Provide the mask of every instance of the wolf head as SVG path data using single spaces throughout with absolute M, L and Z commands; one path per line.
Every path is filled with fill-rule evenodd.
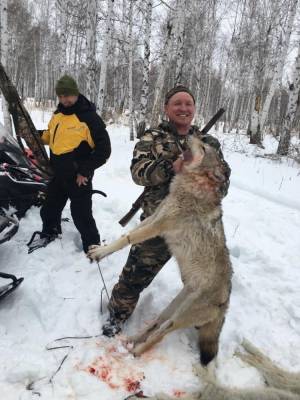
M 226 181 L 225 168 L 217 152 L 213 147 L 208 144 L 204 143 L 201 139 L 196 136 L 192 136 L 189 140 L 189 146 L 190 150 L 188 150 L 183 154 L 184 164 L 183 170 L 189 173 L 193 172 L 201 176 L 205 175 L 217 183 L 222 183 Z

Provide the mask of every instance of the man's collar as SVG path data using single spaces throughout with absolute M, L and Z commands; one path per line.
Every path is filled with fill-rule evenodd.
M 176 127 L 173 123 L 169 121 L 164 120 L 159 124 L 159 128 L 164 129 L 162 130 L 168 131 L 177 136 L 183 136 L 179 134 Z M 191 126 L 188 132 L 187 136 L 190 135 L 192 135 L 195 131 L 199 131 L 199 128 L 195 125 L 191 125 Z

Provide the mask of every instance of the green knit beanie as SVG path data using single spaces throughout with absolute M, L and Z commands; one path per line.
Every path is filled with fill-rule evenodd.
M 79 90 L 76 82 L 72 77 L 68 75 L 63 75 L 57 82 L 55 88 L 57 96 L 63 95 L 67 96 L 71 95 L 78 96 L 79 94 Z

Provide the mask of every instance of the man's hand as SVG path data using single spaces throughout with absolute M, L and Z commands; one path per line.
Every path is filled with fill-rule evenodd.
M 80 188 L 81 185 L 85 185 L 83 186 L 87 185 L 88 181 L 88 178 L 83 176 L 79 174 L 77 174 L 76 182 Z
M 193 156 L 191 151 L 189 150 L 185 150 L 173 163 L 173 169 L 175 173 L 180 173 L 184 164 L 185 163 L 189 163 L 193 160 Z
M 184 161 L 182 156 L 178 156 L 180 157 L 176 159 L 173 163 L 173 169 L 176 174 L 180 172 L 182 168 L 183 164 Z

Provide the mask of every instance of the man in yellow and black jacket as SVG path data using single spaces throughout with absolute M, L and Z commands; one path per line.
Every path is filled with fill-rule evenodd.
M 100 238 L 92 212 L 92 179 L 95 169 L 105 164 L 111 153 L 110 140 L 104 122 L 96 113 L 95 105 L 80 93 L 76 82 L 71 76 L 65 75 L 56 83 L 56 93 L 59 100 L 59 104 L 50 121 L 47 130 L 42 133 L 42 141 L 50 147 L 50 161 L 54 174 L 49 184 L 46 199 L 40 213 L 43 222 L 42 239 L 49 241 L 54 240 L 61 231 L 61 215 L 68 199 L 70 199 L 71 214 L 75 225 L 81 236 L 84 251 L 87 252 L 89 245 L 100 244 Z

